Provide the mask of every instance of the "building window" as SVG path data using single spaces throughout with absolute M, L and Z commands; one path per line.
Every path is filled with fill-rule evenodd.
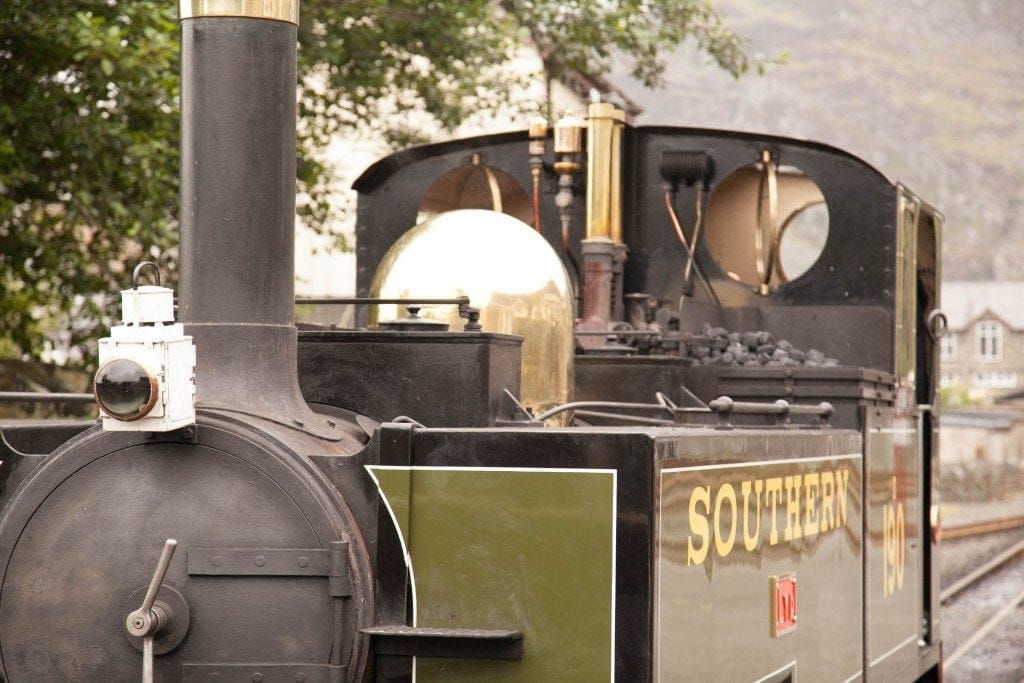
M 959 385 L 959 378 L 956 373 L 946 372 L 942 372 L 940 380 L 940 386 L 945 387 Z
M 996 389 L 1008 389 L 1016 387 L 1018 381 L 1017 374 L 1012 372 L 1005 372 L 985 371 L 974 374 L 974 385 L 979 388 Z
M 941 360 L 946 361 L 957 361 L 957 338 L 955 332 L 949 331 L 940 338 L 941 354 Z
M 979 360 L 986 362 L 996 362 L 1002 359 L 1002 325 L 997 321 L 983 321 L 976 324 L 977 356 Z

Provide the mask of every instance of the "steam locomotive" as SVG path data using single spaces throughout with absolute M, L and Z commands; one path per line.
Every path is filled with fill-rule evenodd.
M 6 427 L 0 453 L 0 680 L 179 680 L 270 681 L 927 680 L 939 677 L 936 354 L 941 213 L 855 157 L 827 145 L 749 133 L 629 125 L 611 104 L 592 103 L 585 122 L 569 115 L 554 125 L 417 147 L 383 158 L 357 180 L 358 299 L 299 302 L 301 306 L 354 306 L 357 325 L 293 324 L 296 3 L 183 3 L 180 318 L 169 289 L 136 281 L 123 294 L 123 321 L 102 344 L 95 388 L 102 421 L 83 430 L 39 423 Z

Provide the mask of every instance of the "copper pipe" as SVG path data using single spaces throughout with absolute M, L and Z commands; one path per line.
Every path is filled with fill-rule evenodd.
M 682 228 L 675 211 L 672 201 L 672 194 L 670 190 L 666 190 L 664 196 L 665 206 L 680 243 L 682 244 L 688 255 L 692 257 L 691 247 L 687 241 Z
M 539 233 L 542 232 L 540 214 L 540 181 L 541 169 L 536 166 L 530 170 L 532 174 L 533 222 L 534 229 Z
M 684 291 L 690 291 L 691 287 L 692 273 L 695 262 L 695 251 L 698 244 L 703 222 L 702 212 L 703 190 L 699 183 L 695 189 L 695 224 L 693 236 L 693 242 L 689 251 L 689 257 L 684 270 Z
M 666 189 L 664 197 L 666 209 L 676 233 L 688 256 L 687 266 L 684 270 L 684 278 L 686 278 L 685 272 L 689 272 L 690 263 L 697 274 L 698 278 L 708 295 L 717 304 L 721 304 L 709 281 L 701 269 L 695 264 L 695 253 L 696 239 L 699 230 L 695 228 L 693 248 L 687 241 L 673 205 L 671 190 Z M 702 222 L 702 215 L 700 206 L 700 195 L 698 195 L 698 221 Z M 684 288 L 687 283 L 684 279 Z

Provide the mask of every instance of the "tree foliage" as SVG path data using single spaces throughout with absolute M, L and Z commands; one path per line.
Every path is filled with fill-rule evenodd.
M 170 0 L 47 0 L 4 0 L 0 10 L 0 356 L 39 358 L 55 335 L 68 347 L 93 337 L 108 322 L 114 293 L 125 285 L 126 265 L 146 255 L 160 259 L 174 281 L 178 193 L 178 50 L 177 3 Z M 726 29 L 706 0 L 306 0 L 301 3 L 300 51 L 299 210 L 311 227 L 322 227 L 330 213 L 330 177 L 317 155 L 333 134 L 345 128 L 374 129 L 396 142 L 408 141 L 412 112 L 447 130 L 471 113 L 509 107 L 514 84 L 500 67 L 527 41 L 536 45 L 553 74 L 569 69 L 600 75 L 617 55 L 633 60 L 636 77 L 656 84 L 664 66 L 658 55 L 689 37 L 722 68 L 737 76 L 751 67 L 741 39 Z

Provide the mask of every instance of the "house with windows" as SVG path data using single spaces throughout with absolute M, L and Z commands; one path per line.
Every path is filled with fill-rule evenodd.
M 940 341 L 942 387 L 957 386 L 965 388 L 973 398 L 991 401 L 1024 390 L 1024 281 L 946 281 L 942 287 L 942 308 L 948 319 L 948 332 Z

